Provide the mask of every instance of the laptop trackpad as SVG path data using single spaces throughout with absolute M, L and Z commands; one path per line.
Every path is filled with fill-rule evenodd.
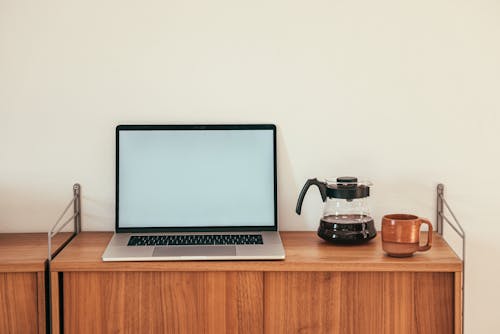
M 155 247 L 153 252 L 153 256 L 193 256 L 236 256 L 236 246 L 168 246 L 166 247 Z

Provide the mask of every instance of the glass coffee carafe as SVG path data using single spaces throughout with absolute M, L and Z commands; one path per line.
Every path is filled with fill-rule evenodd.
M 368 241 L 376 236 L 376 232 L 373 219 L 370 214 L 368 203 L 371 183 L 366 181 L 360 181 L 355 177 L 339 177 L 334 180 L 328 179 L 323 183 L 315 178 L 307 180 L 299 196 L 296 209 L 297 214 L 301 214 L 302 203 L 307 191 L 311 185 L 317 186 L 320 192 L 322 200 L 325 204 L 323 213 L 318 230 L 318 236 L 329 242 L 354 244 Z

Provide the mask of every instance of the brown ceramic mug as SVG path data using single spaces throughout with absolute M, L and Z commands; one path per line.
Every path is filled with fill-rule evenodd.
M 382 219 L 382 243 L 383 249 L 388 255 L 396 257 L 405 257 L 412 256 L 415 251 L 426 251 L 430 249 L 432 244 L 432 233 L 433 229 L 430 220 L 413 215 L 405 214 L 391 214 L 389 215 L 385 215 Z M 422 224 L 428 225 L 429 230 L 427 244 L 423 246 L 420 245 L 420 229 Z

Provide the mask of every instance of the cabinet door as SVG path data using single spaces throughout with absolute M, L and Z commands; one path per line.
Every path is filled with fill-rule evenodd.
M 38 333 L 38 302 L 37 273 L 0 273 L 0 333 Z M 40 331 L 44 332 L 46 328 L 41 328 Z
M 72 272 L 63 274 L 63 324 L 66 333 L 242 333 L 263 333 L 263 304 L 262 300 L 263 282 L 263 274 L 251 272 Z
M 343 333 L 361 334 L 366 333 L 391 333 L 398 334 L 437 333 L 442 334 L 453 333 L 454 317 L 454 273 L 382 273 L 360 272 L 265 272 L 265 333 Z

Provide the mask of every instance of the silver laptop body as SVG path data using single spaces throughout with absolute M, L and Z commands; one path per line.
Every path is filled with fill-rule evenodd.
M 115 233 L 102 256 L 103 261 L 164 261 L 207 260 L 276 260 L 285 258 L 285 253 L 278 231 L 277 217 L 276 128 L 273 124 L 248 125 L 119 125 L 116 129 L 116 212 Z

